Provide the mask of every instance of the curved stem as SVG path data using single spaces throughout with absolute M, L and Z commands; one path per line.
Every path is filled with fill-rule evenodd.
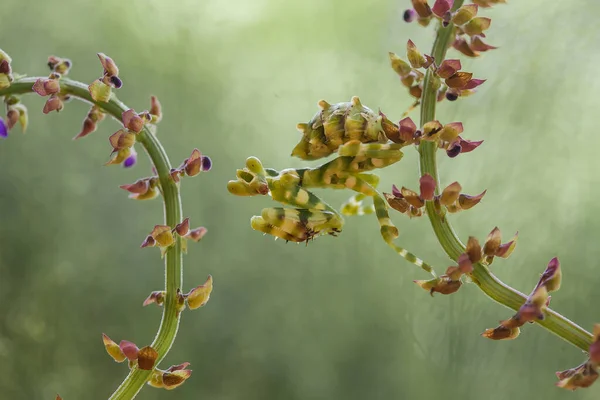
M 161 322 L 155 338 L 151 345 L 159 354 L 156 365 L 165 357 L 172 345 L 177 333 L 179 322 L 179 316 L 177 312 L 177 291 L 182 285 L 182 256 L 181 239 L 177 236 L 176 244 L 165 253 L 165 283 L 166 295 Z M 170 175 L 171 165 L 166 153 L 160 142 L 146 126 L 143 131 L 138 134 L 136 139 L 145 149 L 158 173 L 164 201 L 164 210 L 166 225 L 173 227 L 182 220 L 182 205 L 178 187 Z M 85 84 L 65 78 L 60 79 L 61 92 L 68 94 L 83 101 L 97 105 L 120 122 L 122 112 L 130 109 L 113 95 L 107 103 L 95 102 L 91 97 Z M 152 371 L 142 370 L 136 367 L 132 368 L 127 376 L 109 399 L 118 400 L 133 399 L 149 379 Z M 24 78 L 12 82 L 11 86 L 0 91 L 0 96 L 34 93 L 31 87 L 38 78 Z
M 497 302 L 514 310 L 518 310 L 528 297 L 518 291 L 506 285 L 493 275 L 487 266 L 479 263 L 474 265 L 474 269 L 471 275 L 474 283 L 488 296 Z M 548 309 L 545 320 L 535 322 L 567 341 L 587 352 L 592 341 L 592 335 L 584 329 L 555 311 Z M 452 259 L 456 261 L 461 254 L 465 252 L 465 246 L 461 241 L 446 217 L 446 213 L 436 211 L 433 202 L 427 202 L 426 207 L 427 213 L 436 236 L 447 255 Z M 432 72 L 430 68 L 426 73 L 421 100 L 421 127 L 427 122 L 435 120 L 437 90 L 433 87 Z M 427 173 L 433 177 L 437 183 L 436 189 L 438 195 L 440 186 L 436 160 L 437 143 L 422 141 L 419 147 L 420 171 L 422 175 Z M 454 26 L 451 24 L 445 28 L 440 26 L 431 52 L 438 66 L 445 57 L 446 51 L 454 37 Z M 457 0 L 454 5 L 455 9 L 462 5 L 463 0 Z

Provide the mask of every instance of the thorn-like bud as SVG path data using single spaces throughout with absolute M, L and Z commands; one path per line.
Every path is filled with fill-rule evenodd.
M 119 72 L 118 68 L 114 61 L 109 57 L 103 53 L 97 53 L 97 55 L 104 69 L 104 73 L 107 75 L 112 76 L 118 76 Z
M 423 67 L 427 62 L 426 58 L 423 55 L 412 41 L 413 40 L 408 40 L 407 45 L 407 57 L 410 63 L 413 68 L 419 68 Z
M 449 277 L 445 276 L 444 277 L 440 277 L 429 280 L 419 280 L 413 281 L 425 290 L 429 291 L 430 295 L 432 295 L 437 292 L 442 294 L 447 295 L 454 293 L 460 289 L 462 282 L 458 280 L 451 280 Z
M 478 195 L 472 196 L 464 194 L 460 194 L 459 196 L 458 203 L 461 209 L 463 210 L 467 210 L 473 207 L 479 203 L 487 192 L 487 190 L 484 190 L 483 192 Z
M 470 48 L 475 51 L 484 52 L 490 50 L 497 49 L 497 47 L 486 44 L 482 39 L 482 37 L 478 35 L 476 35 L 471 38 Z
M 53 111 L 55 111 L 60 112 L 63 108 L 63 103 L 61 99 L 57 96 L 56 95 L 52 95 L 46 102 L 42 111 L 45 115 Z
M 129 361 L 133 361 L 137 360 L 139 351 L 139 348 L 132 342 L 126 340 L 122 340 L 119 345 L 119 347 L 122 352 Z
M 143 305 L 144 307 L 149 305 L 152 304 L 156 304 L 159 306 L 163 305 L 166 294 L 166 292 L 164 291 L 154 291 L 144 300 Z
M 538 286 L 543 286 L 550 292 L 556 291 L 560 289 L 561 283 L 562 274 L 558 258 L 554 257 L 556 258 L 551 259 L 547 266 L 538 283 Z
M 478 6 L 475 4 L 467 4 L 460 7 L 454 14 L 451 20 L 453 24 L 460 26 L 465 24 L 475 17 L 478 11 Z
M 420 185 L 420 195 L 421 199 L 426 200 L 433 200 L 435 193 L 436 183 L 434 178 L 430 175 L 426 173 L 419 179 Z
M 462 148 L 461 153 L 467 153 L 473 151 L 483 143 L 483 140 L 479 141 L 471 141 L 460 138 L 460 143 L 459 141 L 461 148 Z
M 483 258 L 481 246 L 476 238 L 471 236 L 468 240 L 466 248 L 466 253 L 468 256 L 471 263 L 478 263 Z
M 190 229 L 189 224 L 189 218 L 185 218 L 182 222 L 176 225 L 175 230 L 179 236 L 184 236 L 188 234 Z
M 148 235 L 142 243 L 140 247 L 142 248 L 149 247 L 154 247 L 156 244 L 156 242 L 154 238 L 150 235 Z
M 151 123 L 155 124 L 159 122 L 162 118 L 162 108 L 160 103 L 157 97 L 155 96 L 151 96 L 151 107 L 149 111 L 152 116 L 152 118 Z
M 102 334 L 103 343 L 107 352 L 115 361 L 119 363 L 125 361 L 126 357 L 120 347 L 105 334 Z
M 520 332 L 519 327 L 508 327 L 501 325 L 496 328 L 491 329 L 487 329 L 480 335 L 486 338 L 494 340 L 510 340 L 515 339 L 519 336 Z
M 101 79 L 96 79 L 88 86 L 88 90 L 93 100 L 99 102 L 108 102 L 110 98 L 111 94 L 111 87 L 103 83 Z
M 210 297 L 213 287 L 213 280 L 210 274 L 204 284 L 198 286 L 193 289 L 186 295 L 185 295 L 188 307 L 192 310 L 196 309 L 205 305 L 208 301 Z
M 159 355 L 157 351 L 150 346 L 146 346 L 139 350 L 137 359 L 138 367 L 143 370 L 152 370 L 157 360 Z
M 453 182 L 444 189 L 441 194 L 440 199 L 440 204 L 447 206 L 452 205 L 458 200 L 462 186 L 457 182 Z

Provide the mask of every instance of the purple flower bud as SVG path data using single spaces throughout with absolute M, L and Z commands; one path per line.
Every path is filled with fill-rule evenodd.
M 113 87 L 117 89 L 121 88 L 123 84 L 121 79 L 119 77 L 115 76 L 111 76 L 110 79 L 110 81 Z
M 212 163 L 211 159 L 207 156 L 202 156 L 202 171 L 209 171 L 212 167 Z
M 407 9 L 403 14 L 403 20 L 408 23 L 412 22 L 417 16 L 417 14 L 414 9 Z
M 453 158 L 457 156 L 461 153 L 462 148 L 460 144 L 456 143 L 454 146 L 448 149 L 447 150 L 447 155 L 451 158 Z
M 8 135 L 8 127 L 4 120 L 0 116 L 0 138 L 6 138 Z
M 447 91 L 445 96 L 448 101 L 454 101 L 458 99 L 458 94 L 454 93 L 456 92 Z
M 131 154 L 123 161 L 123 165 L 125 168 L 129 168 L 134 166 L 136 164 L 137 160 L 137 153 L 133 147 L 131 149 Z

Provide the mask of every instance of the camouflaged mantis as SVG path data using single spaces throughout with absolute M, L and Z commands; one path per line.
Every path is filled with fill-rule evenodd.
M 337 153 L 338 157 L 315 168 L 287 169 L 280 171 L 263 167 L 259 159 L 252 157 L 247 159 L 245 168 L 237 170 L 237 180 L 228 181 L 229 193 L 240 196 L 269 195 L 276 201 L 295 208 L 264 208 L 260 215 L 251 218 L 252 229 L 292 242 L 307 242 L 322 234 L 336 235 L 341 232 L 344 222 L 342 215 L 376 214 L 384 241 L 402 257 L 435 276 L 432 267 L 393 242 L 398 236 L 398 230 L 390 220 L 385 199 L 376 189 L 380 177 L 365 172 L 386 167 L 400 161 L 403 155 L 401 148 L 415 142 L 400 139 L 399 128 L 382 114 L 378 114 L 362 105 L 358 97 L 353 97 L 350 102 L 330 104 L 322 100 L 318 103 L 321 109 L 307 124 L 298 124 L 297 129 L 304 135 L 291 154 L 306 160 L 315 160 Z M 350 189 L 358 193 L 341 206 L 341 213 L 310 191 L 311 188 Z M 373 198 L 373 206 L 364 206 L 361 201 L 368 197 Z

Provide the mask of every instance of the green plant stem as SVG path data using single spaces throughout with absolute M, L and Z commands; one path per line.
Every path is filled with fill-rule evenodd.
M 177 291 L 182 285 L 182 256 L 181 239 L 177 238 L 175 245 L 165 253 L 165 285 L 166 295 L 161 322 L 155 338 L 151 345 L 159 354 L 156 365 L 166 356 L 174 341 L 177 333 L 179 322 L 179 316 L 177 312 Z M 182 220 L 182 206 L 178 187 L 170 175 L 171 165 L 166 153 L 160 142 L 146 126 L 137 136 L 137 142 L 141 144 L 149 156 L 158 174 L 164 201 L 164 210 L 166 225 L 173 227 Z M 95 102 L 91 97 L 86 84 L 64 78 L 60 79 L 61 92 L 86 102 L 97 105 L 121 123 L 121 112 L 130 109 L 113 95 L 107 103 Z M 149 379 L 152 371 L 142 370 L 136 367 L 132 368 L 127 376 L 109 399 L 118 400 L 133 399 Z M 0 96 L 34 93 L 31 87 L 38 78 L 24 78 L 15 81 L 7 88 L 0 91 Z
M 471 275 L 474 283 L 488 296 L 497 302 L 516 311 L 525 301 L 527 296 L 501 282 L 498 278 L 493 275 L 487 266 L 477 263 Z M 587 352 L 592 341 L 592 335 L 584 329 L 555 311 L 548 309 L 544 320 L 535 322 L 567 341 Z M 447 218 L 446 213 L 436 211 L 433 202 L 427 202 L 426 207 L 427 213 L 436 236 L 444 250 L 451 259 L 456 261 L 461 254 L 465 252 L 465 246 L 460 240 Z M 433 85 L 432 72 L 430 68 L 426 73 L 421 100 L 421 113 L 420 127 L 427 122 L 435 120 L 436 102 L 437 93 Z M 420 173 L 432 175 L 436 182 L 436 193 L 439 194 L 440 183 L 436 160 L 437 144 L 432 142 L 424 141 L 419 145 Z M 439 27 L 433 47 L 432 54 L 437 65 L 443 61 L 448 47 L 454 37 L 454 28 L 452 24 L 447 27 Z M 454 5 L 455 9 L 462 5 L 462 0 L 457 0 Z

